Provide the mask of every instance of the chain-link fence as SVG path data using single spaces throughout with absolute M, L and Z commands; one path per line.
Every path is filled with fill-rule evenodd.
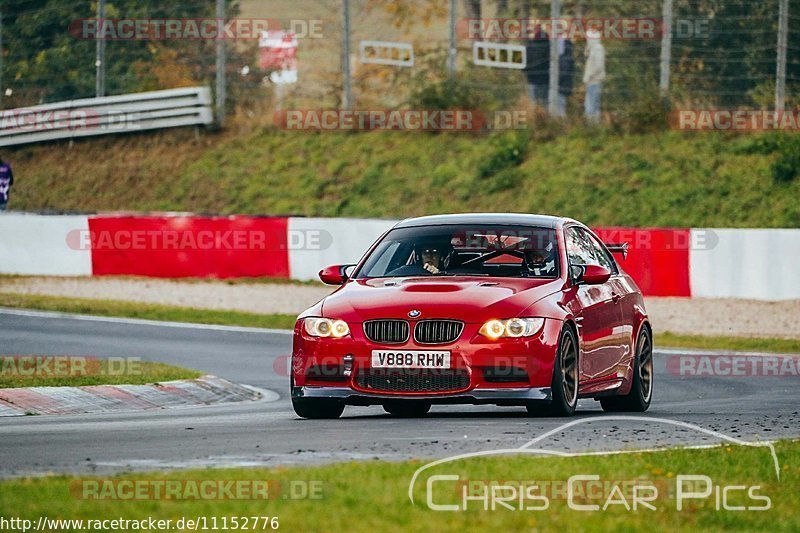
M 567 115 L 576 118 L 584 114 L 587 30 L 597 30 L 605 53 L 602 110 L 610 120 L 663 113 L 665 99 L 681 108 L 736 108 L 771 109 L 782 100 L 790 109 L 800 106 L 800 0 L 594 0 L 399 0 L 393 3 L 376 0 L 178 0 L 18 0 L 2 4 L 0 95 L 4 109 L 79 98 L 197 85 L 226 88 L 227 109 L 243 120 L 259 120 L 275 108 L 339 108 L 347 104 L 357 109 L 396 109 L 425 107 L 511 109 L 531 105 L 528 88 L 535 39 L 546 40 L 546 51 L 538 56 L 540 73 L 549 80 L 556 73 L 560 82 L 548 94 L 567 93 Z M 297 82 L 277 85 L 259 59 L 259 32 L 265 29 L 297 33 Z M 510 52 L 475 53 L 476 43 L 504 44 Z M 349 55 L 344 47 L 345 6 L 349 15 Z M 349 59 L 350 101 L 343 64 Z M 217 19 L 221 8 L 226 21 Z

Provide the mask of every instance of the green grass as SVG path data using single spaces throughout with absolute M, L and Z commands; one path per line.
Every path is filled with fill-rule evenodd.
M 83 481 L 99 479 L 60 476 L 0 481 L 1 516 L 36 520 L 40 515 L 52 518 L 94 519 L 115 518 L 138 519 L 150 517 L 176 520 L 182 517 L 215 517 L 220 524 L 223 517 L 264 516 L 277 517 L 282 531 L 367 531 L 410 530 L 423 532 L 500 531 L 702 531 L 797 531 L 800 527 L 800 442 L 780 442 L 775 447 L 781 467 L 778 481 L 768 448 L 729 446 L 700 450 L 679 449 L 662 452 L 570 458 L 540 458 L 522 455 L 483 457 L 447 463 L 425 471 L 415 485 L 413 506 L 406 495 L 413 472 L 424 463 L 417 461 L 398 463 L 371 461 L 307 468 L 204 470 L 127 474 L 101 479 L 111 487 L 116 480 L 218 480 L 269 481 L 273 499 L 246 500 L 236 499 L 219 500 L 155 499 L 136 501 L 113 499 L 82 499 Z M 565 499 L 546 492 L 551 501 L 548 510 L 484 510 L 482 501 L 469 501 L 465 512 L 435 512 L 426 506 L 426 480 L 435 474 L 459 476 L 459 481 L 512 486 L 521 482 L 527 486 L 553 481 L 563 487 L 573 475 L 596 475 L 609 485 L 591 500 L 580 499 L 578 503 L 602 505 L 614 486 L 628 481 L 657 488 L 660 496 L 651 503 L 656 509 L 626 510 L 623 505 L 612 506 L 606 511 L 573 511 Z M 716 510 L 714 497 L 686 502 L 679 513 L 674 493 L 679 475 L 704 475 L 710 477 L 715 487 L 733 485 L 758 486 L 754 493 L 771 499 L 771 509 L 765 512 Z M 435 504 L 460 504 L 459 489 L 456 481 L 437 481 L 432 493 Z M 320 498 L 291 498 L 289 488 L 316 487 Z M 763 505 L 763 501 L 749 501 L 745 492 L 731 492 L 729 505 Z M 540 503 L 531 500 L 523 502 L 529 507 Z M 631 502 L 629 488 L 623 496 Z
M 505 145 L 493 135 L 376 132 L 359 134 L 284 132 L 265 127 L 241 132 L 233 128 L 223 133 L 205 133 L 196 139 L 190 130 L 76 141 L 69 150 L 64 143 L 8 148 L 6 156 L 19 176 L 11 195 L 11 209 L 186 211 L 203 213 L 375 217 L 402 217 L 436 213 L 475 211 L 539 212 L 571 216 L 593 225 L 708 227 L 799 227 L 800 223 L 800 178 L 788 183 L 775 183 L 770 167 L 779 157 L 775 143 L 761 142 L 763 135 L 691 134 L 675 131 L 632 135 L 576 128 L 551 138 L 533 133 L 525 142 L 524 158 L 517 167 L 483 169 L 488 160 L 506 161 L 498 152 Z
M 127 384 L 131 385 L 156 383 L 184 379 L 196 379 L 204 373 L 162 363 L 119 358 L 114 360 L 66 356 L 48 357 L 49 361 L 43 361 L 38 365 L 45 370 L 35 372 L 34 375 L 24 375 L 35 367 L 38 357 L 18 357 L 0 356 L 0 388 L 33 387 L 48 387 Z
M 745 338 L 741 337 L 732 337 L 685 335 L 679 335 L 668 332 L 656 333 L 654 341 L 657 347 L 709 349 L 741 351 L 788 353 L 800 353 L 800 339 Z
M 236 326 L 283 329 L 291 329 L 294 325 L 297 315 L 281 314 L 261 314 L 233 311 L 212 310 L 121 301 L 47 296 L 0 293 L 0 306 L 62 312 L 68 313 L 153 320 Z
M 190 308 L 120 301 L 0 293 L 0 306 L 93 315 L 222 325 L 285 329 L 293 328 L 297 316 L 286 314 L 263 314 Z M 785 353 L 800 353 L 800 339 L 743 338 L 739 337 L 716 337 L 692 335 L 678 335 L 668 332 L 656 333 L 655 344 L 661 348 L 688 348 Z

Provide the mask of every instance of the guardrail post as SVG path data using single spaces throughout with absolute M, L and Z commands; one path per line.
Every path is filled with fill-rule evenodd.
M 96 37 L 96 59 L 95 63 L 96 71 L 96 98 L 104 97 L 106 88 L 105 77 L 106 70 L 105 61 L 105 40 L 102 32 L 98 31 Z M 105 0 L 98 0 L 97 9 L 97 22 L 98 28 L 102 27 L 102 22 L 105 17 Z
M 788 30 L 789 4 L 789 0 L 779 0 L 779 25 L 778 34 L 777 57 L 776 87 L 775 108 L 777 114 L 785 110 L 786 73 L 787 65 Z
M 221 38 L 222 34 L 222 28 L 225 23 L 225 0 L 216 0 L 216 13 L 217 23 L 220 30 L 217 41 L 216 52 L 216 120 L 219 127 L 223 126 L 225 118 L 226 90 L 226 46 L 225 39 Z

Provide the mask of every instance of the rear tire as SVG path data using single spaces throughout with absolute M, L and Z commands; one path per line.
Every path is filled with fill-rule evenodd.
M 557 417 L 568 417 L 573 415 L 577 406 L 579 382 L 579 349 L 575 333 L 568 325 L 562 329 L 554 365 L 553 377 L 551 382 L 552 400 L 547 406 L 527 405 L 528 413 L 534 416 L 544 414 Z
M 637 343 L 633 372 L 633 382 L 631 390 L 628 395 L 601 398 L 600 403 L 605 412 L 646 412 L 651 404 L 653 385 L 653 368 L 652 335 L 647 327 L 643 327 Z
M 425 416 L 431 408 L 431 403 L 418 401 L 398 401 L 394 402 L 388 402 L 383 405 L 384 410 L 389 414 L 395 417 L 402 418 L 415 418 Z

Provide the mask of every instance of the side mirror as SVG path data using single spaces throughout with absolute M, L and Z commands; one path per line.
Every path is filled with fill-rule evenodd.
M 596 265 L 586 265 L 581 267 L 583 273 L 578 277 L 578 281 L 588 285 L 599 285 L 607 282 L 610 278 L 612 274 L 610 270 L 604 267 Z
M 323 283 L 330 285 L 342 285 L 347 281 L 354 265 L 334 265 L 322 269 L 319 273 L 319 277 Z

